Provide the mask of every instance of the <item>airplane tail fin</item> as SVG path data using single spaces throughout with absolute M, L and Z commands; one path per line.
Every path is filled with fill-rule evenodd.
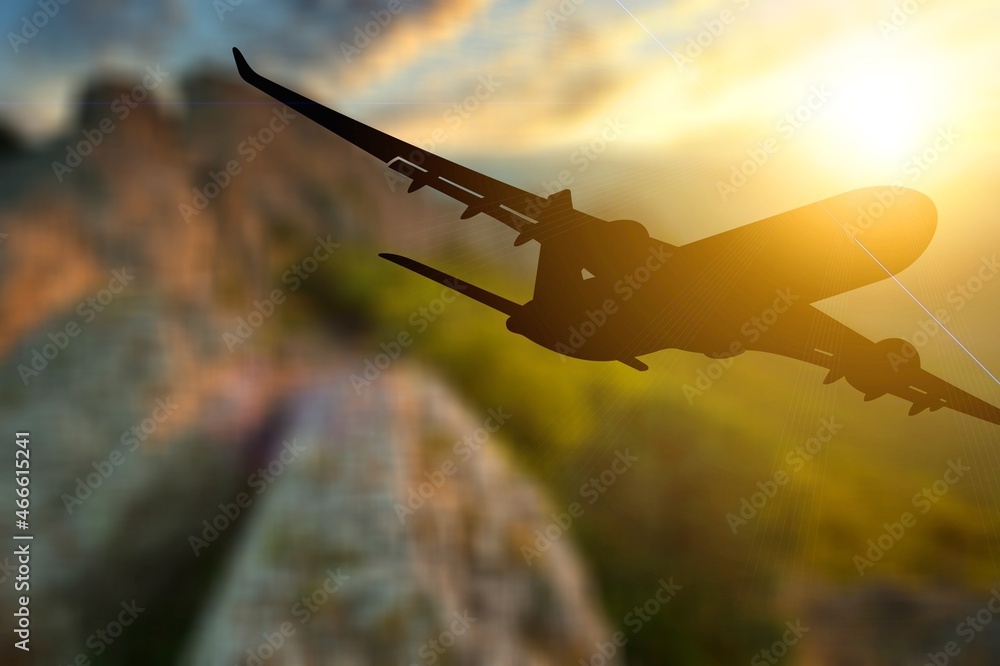
M 409 258 L 394 254 L 380 252 L 379 256 L 398 265 L 424 276 L 507 315 L 512 316 L 521 309 L 521 305 L 488 291 Z

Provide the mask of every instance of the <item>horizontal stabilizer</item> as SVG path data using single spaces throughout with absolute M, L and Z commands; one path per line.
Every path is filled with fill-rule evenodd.
M 481 288 L 409 258 L 394 254 L 380 253 L 379 256 L 441 284 L 507 315 L 512 316 L 521 309 L 521 305 Z

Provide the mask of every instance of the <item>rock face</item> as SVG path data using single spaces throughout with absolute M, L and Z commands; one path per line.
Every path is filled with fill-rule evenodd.
M 575 664 L 609 633 L 596 606 L 587 576 L 568 542 L 556 542 L 543 557 L 527 564 L 520 548 L 531 543 L 551 512 L 535 483 L 520 474 L 502 453 L 503 424 L 514 417 L 500 407 L 475 416 L 435 379 L 401 362 L 359 393 L 348 375 L 359 363 L 337 362 L 332 354 L 306 371 L 260 363 L 241 365 L 226 357 L 200 357 L 197 375 L 170 371 L 171 359 L 186 367 L 184 337 L 160 332 L 155 317 L 112 309 L 26 389 L 18 386 L 12 363 L 2 366 L 0 421 L 16 428 L 32 423 L 34 560 L 32 589 L 40 652 L 53 664 L 106 655 L 107 663 L 253 664 L 273 652 L 269 664 L 346 663 Z M 101 649 L 94 635 L 132 601 L 143 611 L 119 642 Z M 147 662 L 171 634 L 189 645 L 177 661 Z M 131 452 L 130 422 L 152 432 Z M 170 411 L 153 429 L 148 421 L 159 399 Z M 12 498 L 11 474 L 4 474 L 2 496 Z M 13 608 L 11 588 L 4 586 L 3 606 Z M 46 338 L 38 335 L 23 343 L 41 345 Z M 106 464 L 118 450 L 124 462 Z
M 240 85 L 204 76 L 181 87 L 201 103 L 170 117 L 147 105 L 123 120 L 83 164 L 56 175 L 50 165 L 107 113 L 92 104 L 66 137 L 0 166 L 9 177 L 0 191 L 0 350 L 0 424 L 5 433 L 31 432 L 32 661 L 47 664 L 419 664 L 575 664 L 609 636 L 579 561 L 568 542 L 559 542 L 529 565 L 521 553 L 550 516 L 542 492 L 503 456 L 502 425 L 484 439 L 487 414 L 474 414 L 435 379 L 399 360 L 372 385 L 356 391 L 349 377 L 362 363 L 317 327 L 280 326 L 291 306 L 274 315 L 250 343 L 227 351 L 222 334 L 271 288 L 276 234 L 311 243 L 318 234 L 349 244 L 390 232 L 373 220 L 401 229 L 422 215 L 420 200 L 386 197 L 386 182 L 377 168 L 354 170 L 352 152 L 305 121 L 293 121 L 260 159 L 242 161 L 242 171 L 206 208 L 185 218 L 181 210 L 230 159 L 241 159 L 240 142 L 267 125 L 272 105 L 232 103 L 261 99 Z M 14 505 L 14 457 L 0 458 L 0 502 Z M 0 612 L 12 618 L 14 589 L 0 585 Z M 113 95 L 128 84 L 115 82 L 89 89 L 95 99 Z M 25 656 L 3 643 L 0 664 L 16 663 Z M 0 578 L 9 583 L 9 563 L 0 557 Z M 135 275 L 122 290 L 115 273 Z
M 300 394 L 281 449 L 269 463 L 275 480 L 259 489 L 232 564 L 215 589 L 185 664 L 251 663 L 274 652 L 271 663 L 416 664 L 576 664 L 607 631 L 589 601 L 592 597 L 578 559 L 566 543 L 557 543 L 546 557 L 528 565 L 520 551 L 545 525 L 545 504 L 534 485 L 512 469 L 497 441 L 507 416 L 499 406 L 489 415 L 473 416 L 442 386 L 424 374 L 403 369 L 383 378 L 359 397 L 344 373 Z
M 54 312 L 37 331 L 19 341 L 13 353 L 0 364 L 0 422 L 7 432 L 29 431 L 31 443 L 31 609 L 35 619 L 32 655 L 37 663 L 73 663 L 79 654 L 92 659 L 107 652 L 112 663 L 125 663 L 135 641 L 151 626 L 146 620 L 158 617 L 158 603 L 166 614 L 196 603 L 196 596 L 175 582 L 195 569 L 184 537 L 195 529 L 200 512 L 231 495 L 242 470 L 244 452 L 266 420 L 268 405 L 277 395 L 268 382 L 249 392 L 245 390 L 263 375 L 231 359 L 211 358 L 190 348 L 198 331 L 194 326 L 182 331 L 153 309 L 136 305 L 135 294 L 112 303 L 37 374 L 22 382 L 18 367 L 52 340 L 48 335 L 76 316 L 73 310 Z M 145 610 L 110 650 L 96 634 L 116 618 L 122 604 L 134 601 Z M 1 460 L 0 497 L 13 506 L 13 454 Z M 13 606 L 14 590 L 5 584 L 0 595 L 5 612 Z M 200 360 L 205 374 L 194 375 L 188 363 Z

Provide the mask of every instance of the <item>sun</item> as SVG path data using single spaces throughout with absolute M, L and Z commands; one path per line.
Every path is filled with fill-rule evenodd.
M 937 104 L 933 97 L 927 79 L 919 76 L 915 67 L 884 65 L 877 66 L 859 66 L 846 72 L 834 87 L 833 121 L 840 139 L 856 156 L 878 161 L 894 162 L 919 149 L 926 136 L 933 134 L 937 120 Z

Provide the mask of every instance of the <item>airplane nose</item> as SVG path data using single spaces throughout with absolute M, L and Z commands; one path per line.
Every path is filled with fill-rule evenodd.
M 931 220 L 935 228 L 938 220 L 938 211 L 936 206 L 932 199 L 927 195 L 920 192 L 913 191 L 918 201 L 918 206 L 924 210 L 927 218 Z
M 841 203 L 843 208 L 838 214 L 838 218 L 847 221 L 851 228 L 852 236 L 893 273 L 898 273 L 913 263 L 929 245 L 937 227 L 937 209 L 930 197 L 918 191 L 898 186 L 885 186 L 859 190 L 846 196 Z

